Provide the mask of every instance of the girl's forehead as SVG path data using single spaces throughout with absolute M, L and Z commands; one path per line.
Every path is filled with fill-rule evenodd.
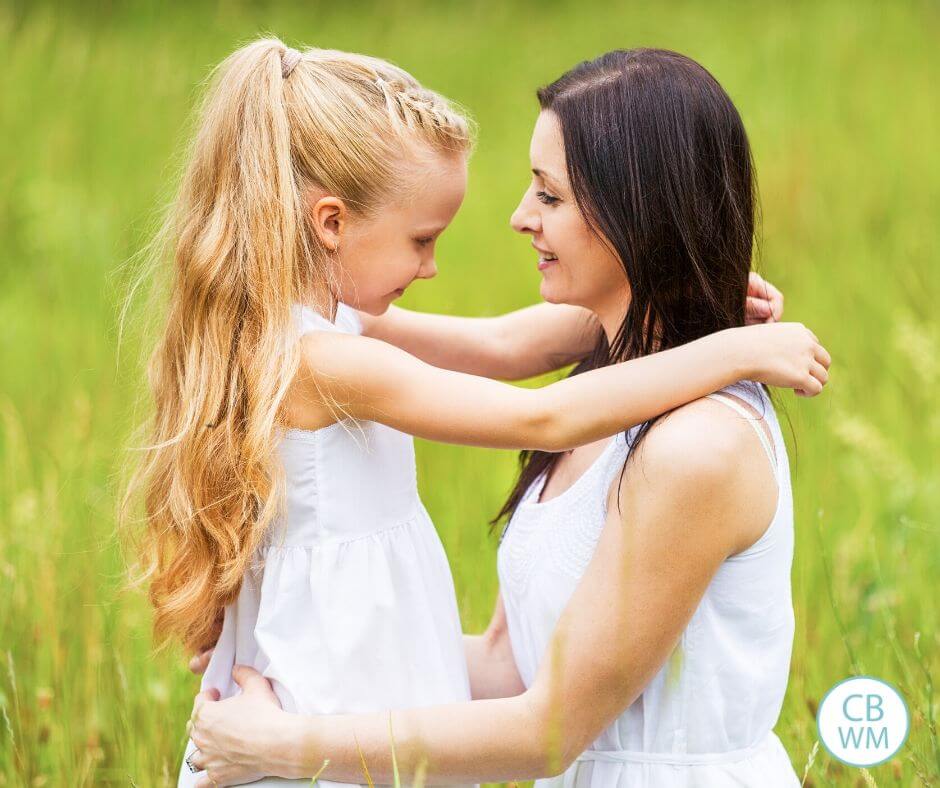
M 438 163 L 430 167 L 422 175 L 421 182 L 415 191 L 413 199 L 408 202 L 414 219 L 432 222 L 441 221 L 446 225 L 460 207 L 465 195 L 467 182 L 467 167 L 466 158 L 462 156 L 442 157 Z

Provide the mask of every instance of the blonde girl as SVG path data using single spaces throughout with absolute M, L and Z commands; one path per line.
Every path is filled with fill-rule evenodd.
M 452 220 L 465 194 L 469 123 L 448 102 L 384 60 L 329 50 L 294 51 L 272 38 L 240 48 L 220 65 L 209 90 L 168 232 L 173 252 L 173 277 L 164 332 L 147 370 L 155 404 L 147 449 L 128 495 L 141 488 L 146 509 L 139 578 L 148 582 L 160 643 L 178 640 L 193 651 L 219 638 L 202 684 L 226 698 L 239 692 L 230 675 L 235 663 L 251 665 L 269 679 L 283 709 L 298 713 L 353 712 L 470 700 L 470 690 L 453 585 L 441 543 L 417 494 L 412 436 L 489 447 L 562 451 L 611 435 L 745 377 L 815 395 L 825 383 L 826 353 L 800 323 L 729 329 L 665 352 L 589 372 L 540 389 L 524 389 L 458 370 L 481 371 L 478 357 L 439 359 L 448 370 L 363 333 L 359 312 L 378 318 L 414 280 L 435 275 L 434 241 Z M 581 315 L 567 311 L 524 315 L 514 330 L 556 333 Z M 458 345 L 468 346 L 473 327 L 458 321 L 447 324 Z M 190 740 L 179 784 L 190 784 L 197 749 Z M 224 609 L 220 634 L 210 612 Z

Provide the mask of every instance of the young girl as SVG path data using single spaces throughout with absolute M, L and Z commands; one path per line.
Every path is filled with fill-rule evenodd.
M 361 336 L 355 309 L 380 316 L 414 279 L 434 276 L 433 244 L 463 201 L 469 140 L 467 121 L 444 100 L 384 61 L 328 50 L 292 51 L 276 40 L 260 40 L 240 49 L 223 63 L 209 92 L 171 225 L 176 266 L 165 332 L 148 369 L 156 405 L 149 451 L 136 479 L 145 491 L 148 525 L 142 550 L 158 636 L 196 650 L 214 637 L 212 611 L 225 607 L 221 634 L 202 683 L 226 697 L 237 693 L 230 672 L 236 662 L 253 666 L 270 680 L 284 710 L 302 713 L 355 712 L 469 700 L 470 692 L 454 590 L 444 551 L 417 493 L 412 436 L 482 446 L 560 451 L 606 437 L 744 377 L 816 394 L 824 383 L 816 360 L 825 357 L 813 334 L 797 323 L 729 329 L 680 348 L 591 372 L 534 391 L 432 366 L 382 341 Z M 194 745 L 190 740 L 179 784 L 190 784 Z

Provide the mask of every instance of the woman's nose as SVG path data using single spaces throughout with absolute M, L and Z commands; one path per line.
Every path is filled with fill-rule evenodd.
M 511 216 L 510 221 L 511 226 L 516 232 L 534 234 L 540 231 L 539 217 L 538 212 L 530 210 L 526 197 L 525 196 Z

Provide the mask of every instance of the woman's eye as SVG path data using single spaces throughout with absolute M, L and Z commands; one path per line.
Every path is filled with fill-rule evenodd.
M 434 241 L 433 235 L 428 237 L 420 238 L 416 238 L 415 241 L 419 246 L 426 246 Z
M 539 201 L 547 205 L 551 205 L 559 202 L 560 198 L 551 195 L 544 191 L 536 191 L 536 196 Z

